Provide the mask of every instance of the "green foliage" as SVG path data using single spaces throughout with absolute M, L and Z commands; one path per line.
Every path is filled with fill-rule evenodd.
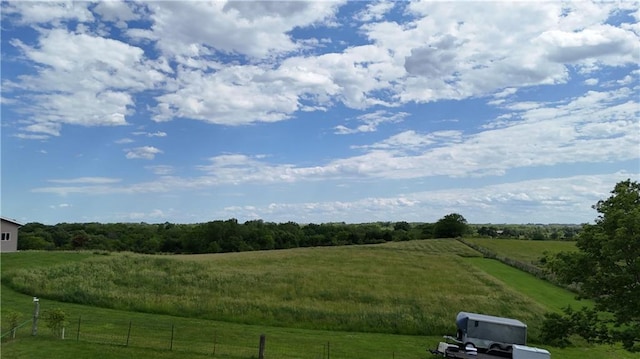
M 504 224 L 500 225 L 490 224 L 475 224 L 469 226 L 472 234 L 482 237 L 509 239 L 543 240 L 564 241 L 573 241 L 581 229 L 581 226 L 576 224 Z
M 541 340 L 545 343 L 549 345 L 561 348 L 564 348 L 571 344 L 569 337 L 571 333 L 571 325 L 568 318 L 556 312 L 550 312 L 545 314 L 545 318 L 543 322 L 542 329 Z
M 47 326 L 52 332 L 56 337 L 62 337 L 63 329 L 67 323 L 67 315 L 62 309 L 58 308 L 48 310 L 44 311 L 42 315 L 43 319 Z
M 11 339 L 13 339 L 17 328 L 20 323 L 19 324 L 20 317 L 20 313 L 14 310 L 10 310 L 5 314 L 6 321 L 2 324 L 6 324 L 7 328 L 11 331 Z
M 576 244 L 578 252 L 557 254 L 553 260 L 549 262 L 549 267 L 563 282 L 576 284 L 583 297 L 594 299 L 597 310 L 611 314 L 610 336 L 615 340 L 623 342 L 625 348 L 631 351 L 640 351 L 640 183 L 627 180 L 617 184 L 608 199 L 599 201 L 594 207 L 599 214 L 594 224 L 585 224 Z M 601 316 L 600 320 L 608 320 L 606 316 Z
M 437 238 L 454 238 L 463 236 L 467 231 L 467 222 L 465 218 L 461 215 L 457 213 L 452 213 L 446 215 L 438 221 L 436 223 L 434 227 L 434 236 Z
M 52 226 L 35 223 L 30 223 L 20 228 L 21 250 L 60 249 L 122 251 L 128 251 L 151 254 L 156 253 L 188 253 L 192 254 L 265 250 L 304 247 L 367 244 L 409 240 L 417 238 L 409 222 L 398 222 L 394 224 L 387 222 L 356 224 L 334 223 L 299 225 L 293 222 L 281 223 L 271 223 L 260 220 L 247 221 L 243 225 L 233 218 L 225 221 L 218 220 L 200 224 L 182 224 L 110 223 L 106 224 L 94 223 L 63 223 Z
M 610 343 L 611 339 L 608 328 L 605 323 L 598 318 L 598 311 L 592 308 L 583 307 L 578 311 L 574 311 L 569 305 L 563 309 L 563 314 L 555 313 L 546 313 L 543 321 L 541 338 L 544 342 L 557 347 L 565 347 L 571 344 L 570 337 L 573 335 L 577 335 L 591 342 L 600 343 Z
M 7 312 L 6 317 L 7 324 L 9 328 L 14 328 L 18 326 L 19 324 L 20 313 L 16 311 L 10 310 L 11 311 Z
M 544 239 L 555 238 L 567 241 L 579 227 L 568 225 L 512 225 L 488 226 L 468 225 L 451 233 L 448 229 L 459 227 L 454 218 L 454 227 L 445 224 L 454 214 L 450 214 L 440 223 L 379 222 L 358 224 L 330 223 L 300 225 L 294 222 L 276 223 L 253 220 L 241 223 L 234 219 L 213 221 L 194 224 L 173 224 L 168 222 L 160 224 L 134 223 L 62 223 L 55 225 L 46 225 L 38 223 L 29 223 L 20 228 L 19 250 L 72 250 L 128 251 L 149 254 L 160 253 L 193 254 L 250 251 L 306 247 L 366 244 L 457 236 L 467 233 L 484 237 L 507 238 Z M 440 232 L 436 233 L 436 226 Z

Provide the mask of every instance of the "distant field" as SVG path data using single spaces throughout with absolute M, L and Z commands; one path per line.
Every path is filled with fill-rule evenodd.
M 541 258 L 546 255 L 552 255 L 564 251 L 576 251 L 575 242 L 567 241 L 542 241 L 524 240 L 502 239 L 469 238 L 464 240 L 466 241 L 488 249 L 502 256 L 531 264 L 538 265 Z

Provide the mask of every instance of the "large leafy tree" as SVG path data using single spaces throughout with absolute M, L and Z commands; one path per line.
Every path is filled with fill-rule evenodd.
M 640 351 L 640 182 L 626 180 L 616 184 L 608 199 L 598 201 L 594 208 L 599 214 L 594 224 L 585 224 L 576 244 L 579 251 L 570 253 L 559 253 L 550 264 L 550 269 L 565 283 L 575 285 L 583 297 L 594 299 L 596 304 L 595 309 L 610 314 L 584 317 L 594 318 L 601 324 L 606 321 L 608 331 L 595 333 L 588 339 L 620 341 L 627 350 Z M 579 329 L 573 332 L 580 334 Z M 587 315 L 587 310 L 582 310 Z M 565 310 L 567 315 L 570 311 Z
M 446 215 L 435 223 L 433 230 L 435 238 L 451 238 L 460 237 L 466 233 L 467 229 L 467 222 L 465 218 L 461 215 L 457 213 L 452 213 Z

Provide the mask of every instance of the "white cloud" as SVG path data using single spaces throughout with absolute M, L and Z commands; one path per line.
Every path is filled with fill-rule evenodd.
M 357 14 L 354 18 L 357 20 L 362 22 L 379 21 L 383 19 L 386 13 L 388 13 L 393 7 L 397 5 L 395 2 L 383 1 L 371 1 L 366 7 L 366 9 Z
M 45 140 L 49 138 L 51 137 L 49 135 L 45 135 L 39 134 L 38 135 L 34 134 L 30 134 L 18 133 L 20 134 L 15 134 L 14 137 L 27 140 Z
M 260 58 L 296 50 L 300 47 L 287 33 L 295 28 L 302 28 L 316 24 L 330 21 L 342 2 L 334 1 L 305 2 L 301 1 L 281 2 L 258 1 L 254 2 L 231 2 L 217 1 L 211 2 L 190 1 L 186 2 L 153 2 L 147 4 L 153 21 L 153 35 L 159 40 L 157 46 L 168 56 L 182 55 L 197 56 L 210 54 L 212 49 L 226 53 L 236 53 Z M 202 24 L 215 24 L 215 26 L 202 26 Z
M 509 103 L 513 117 L 501 126 L 488 126 L 488 129 L 474 134 L 464 135 L 457 131 L 442 131 L 421 135 L 413 131 L 407 131 L 371 145 L 358 147 L 370 151 L 362 155 L 333 160 L 321 166 L 307 167 L 296 167 L 292 165 L 273 165 L 242 155 L 224 156 L 225 161 L 215 158 L 210 165 L 201 167 L 222 183 L 290 181 L 315 180 L 319 178 L 372 178 L 403 179 L 439 176 L 463 177 L 474 176 L 500 175 L 511 169 L 535 166 L 551 166 L 564 163 L 586 163 L 622 161 L 638 158 L 639 153 L 627 150 L 636 146 L 639 141 L 640 125 L 637 121 L 639 105 L 632 91 L 623 88 L 607 92 L 589 92 L 581 96 L 550 104 Z
M 31 75 L 22 75 L 19 82 L 7 82 L 7 91 L 27 90 L 29 93 L 19 111 L 25 113 L 30 124 L 24 127 L 24 131 L 39 132 L 55 136 L 60 135 L 60 124 L 68 124 L 90 126 L 117 126 L 127 124 L 126 118 L 134 105 L 132 93 L 153 87 L 165 77 L 155 69 L 155 63 L 146 64 L 142 49 L 115 40 L 84 34 L 74 34 L 62 29 L 42 30 L 37 46 L 28 45 L 16 39 L 10 42 L 22 51 L 26 58 L 38 65 L 38 73 Z
M 491 93 L 503 88 L 518 88 L 542 84 L 556 84 L 568 81 L 567 65 L 579 60 L 585 66 L 599 63 L 616 66 L 635 63 L 630 51 L 637 43 L 637 37 L 631 32 L 600 24 L 607 19 L 613 8 L 611 4 L 599 3 L 595 4 L 542 2 L 532 8 L 530 3 L 513 2 L 509 3 L 465 2 L 452 3 L 430 2 L 411 2 L 409 8 L 416 18 L 408 24 L 385 21 L 363 25 L 363 30 L 376 44 L 393 52 L 395 66 L 404 66 L 408 75 L 397 95 L 401 102 L 427 102 L 443 99 L 461 99 Z M 578 44 L 576 49 L 565 49 L 548 40 L 549 34 L 557 34 L 558 38 L 575 31 L 581 31 L 578 36 L 585 38 L 594 33 L 604 38 L 602 48 L 590 46 L 588 42 Z M 571 16 L 564 16 L 567 6 Z
M 72 20 L 76 20 L 80 22 L 91 22 L 95 19 L 88 9 L 89 2 L 59 1 L 46 1 L 42 2 L 30 1 L 15 1 L 17 2 L 4 3 L 2 5 L 3 18 L 9 15 L 14 15 L 18 17 L 18 23 L 28 25 L 36 25 L 44 23 L 52 23 L 57 24 L 62 21 Z
M 279 121 L 287 118 L 298 109 L 298 99 L 295 93 L 290 93 L 285 89 L 279 90 L 275 84 L 259 79 L 266 71 L 256 66 L 230 66 L 214 73 L 204 73 L 198 70 L 184 70 L 179 72 L 177 81 L 181 86 L 174 92 L 165 94 L 156 98 L 159 103 L 155 110 L 154 121 L 167 121 L 176 117 L 196 119 L 211 123 L 231 125 L 245 124 L 253 122 L 270 122 Z
M 134 221 L 138 221 L 147 220 L 151 221 L 161 219 L 167 219 L 174 215 L 173 213 L 169 214 L 160 209 L 154 209 L 148 212 L 140 212 L 120 213 L 115 216 L 121 220 Z
M 572 31 L 552 30 L 542 33 L 537 40 L 541 42 L 545 48 L 546 54 L 550 61 L 566 64 L 580 63 L 586 61 L 590 63 L 597 61 L 611 66 L 627 64 L 637 61 L 638 45 L 638 35 L 621 28 L 608 25 L 596 25 L 580 31 Z
M 516 88 L 510 87 L 512 88 L 506 88 L 503 90 L 494 94 L 493 97 L 498 99 L 502 99 L 513 95 L 519 90 Z
M 127 144 L 135 142 L 135 141 L 129 138 L 121 138 L 123 139 L 116 140 L 115 143 L 118 144 Z
M 59 136 L 60 134 L 61 125 L 59 123 L 51 122 L 42 122 L 38 123 L 35 123 L 31 125 L 24 127 L 24 131 L 31 132 L 39 133 L 46 137 L 51 136 Z
M 61 204 L 53 205 L 48 206 L 52 209 L 62 209 L 74 207 L 70 204 L 66 203 L 59 203 Z
M 285 60 L 275 70 L 265 66 L 247 65 L 230 65 L 212 73 L 194 69 L 183 69 L 177 73 L 177 90 L 157 97 L 158 104 L 154 118 L 157 121 L 167 121 L 177 117 L 196 119 L 211 123 L 231 125 L 245 124 L 255 122 L 274 122 L 291 118 L 296 111 L 320 109 L 339 101 L 351 108 L 363 109 L 376 105 L 395 106 L 386 99 L 378 98 L 373 94 L 390 86 L 390 81 L 399 73 L 388 65 L 389 55 L 385 50 L 374 46 L 361 46 L 347 49 L 342 53 L 331 53 L 318 56 L 300 57 L 291 57 Z
M 620 172 L 611 174 L 585 175 L 562 178 L 547 178 L 484 186 L 407 193 L 393 197 L 372 197 L 351 201 L 338 201 L 283 203 L 271 203 L 260 206 L 245 207 L 241 206 L 227 207 L 218 214 L 224 218 L 237 218 L 241 219 L 264 218 L 275 221 L 286 221 L 290 219 L 291 213 L 295 213 L 300 222 L 319 222 L 336 221 L 363 222 L 403 220 L 421 222 L 436 221 L 447 213 L 456 212 L 461 213 L 471 223 L 558 223 L 558 213 L 564 213 L 563 219 L 568 223 L 581 223 L 586 218 L 595 218 L 596 212 L 590 207 L 599 200 L 607 197 L 611 189 L 616 182 L 629 178 L 632 174 Z
M 403 132 L 371 145 L 358 147 L 366 152 L 360 155 L 334 159 L 324 164 L 305 167 L 292 164 L 271 164 L 264 155 L 226 154 L 210 158 L 208 164 L 196 167 L 205 174 L 195 178 L 167 177 L 155 183 L 143 183 L 117 189 L 126 192 L 148 192 L 212 187 L 228 184 L 270 184 L 325 180 L 376 179 L 414 179 L 438 176 L 466 177 L 503 175 L 511 169 L 569 164 L 625 161 L 638 158 L 639 154 L 628 149 L 638 147 L 640 128 L 637 119 L 640 108 L 633 92 L 626 87 L 606 92 L 591 91 L 580 96 L 553 103 L 521 106 L 511 102 L 511 119 L 502 126 L 489 128 L 474 134 L 464 134 L 458 131 L 439 131 L 423 134 L 412 131 Z M 153 159 L 160 150 L 154 147 L 146 146 L 127 151 L 127 158 Z
M 425 151 L 429 147 L 436 145 L 440 146 L 449 145 L 460 142 L 462 138 L 462 133 L 459 131 L 447 130 L 449 131 L 440 131 L 424 134 L 419 134 L 412 130 L 408 130 L 392 136 L 380 142 L 370 145 L 355 147 L 357 148 L 381 150 L 386 149 L 396 151 L 400 153 Z
M 139 147 L 131 149 L 126 150 L 126 159 L 143 159 L 150 160 L 154 159 L 157 154 L 163 153 L 163 151 L 155 147 L 151 146 L 142 146 L 144 147 Z
M 156 137 L 166 137 L 167 135 L 167 133 L 162 131 L 157 131 L 152 133 L 150 132 L 140 131 L 137 131 L 132 133 L 132 134 L 137 136 Z
M 167 135 L 167 133 L 162 131 L 158 131 L 153 133 L 149 133 L 148 132 L 147 137 L 166 137 Z
M 409 113 L 405 112 L 393 113 L 383 110 L 379 110 L 374 112 L 358 116 L 357 118 L 362 124 L 354 128 L 349 128 L 345 126 L 341 125 L 335 127 L 335 133 L 340 135 L 364 132 L 375 132 L 381 124 L 390 123 L 397 123 L 402 121 L 406 117 L 410 115 Z
M 78 177 L 80 178 L 66 179 L 51 179 L 47 181 L 49 182 L 63 184 L 94 184 L 92 185 L 99 184 L 112 184 L 121 182 L 121 179 L 116 178 L 98 177 Z
M 119 26 L 125 27 L 127 21 L 136 20 L 141 18 L 141 15 L 136 13 L 134 9 L 136 5 L 132 3 L 119 0 L 100 1 L 93 9 L 93 11 L 101 16 L 102 20 L 119 23 Z
M 61 29 L 41 30 L 37 47 L 13 40 L 29 60 L 44 66 L 37 75 L 24 76 L 17 82 L 6 82 L 4 87 L 31 90 L 38 106 L 24 106 L 30 121 L 50 128 L 50 124 L 124 125 L 135 107 L 134 94 L 162 86 L 156 98 L 154 121 L 186 118 L 227 125 L 282 121 L 294 117 L 297 112 L 324 110 L 340 102 L 349 108 L 363 110 L 376 106 L 394 107 L 407 102 L 428 102 L 440 99 L 461 99 L 495 93 L 493 104 L 498 104 L 522 87 L 567 82 L 569 74 L 567 65 L 579 63 L 586 69 L 602 65 L 616 66 L 632 63 L 638 37 L 630 30 L 603 24 L 615 7 L 609 3 L 567 4 L 544 2 L 533 7 L 526 3 L 407 3 L 408 13 L 415 18 L 404 24 L 383 20 L 381 16 L 398 4 L 381 2 L 368 4 L 358 16 L 368 20 L 359 29 L 372 43 L 349 47 L 341 52 L 301 56 L 297 50 L 322 43 L 317 38 L 292 39 L 291 29 L 330 24 L 342 2 L 296 2 L 272 4 L 268 2 L 153 2 L 142 5 L 123 2 L 100 3 L 92 9 L 104 20 L 125 23 L 146 14 L 153 25 L 148 29 L 127 29 L 128 35 L 153 42 L 163 55 L 154 60 L 147 58 L 141 48 L 119 41 L 85 33 L 74 33 Z M 223 64 L 217 60 L 216 53 L 246 56 L 263 60 L 247 64 Z M 377 128 L 366 123 L 356 128 L 340 125 L 335 129 L 338 134 L 373 131 Z M 43 8 L 35 6 L 9 7 L 15 13 L 22 9 L 24 18 L 37 19 L 28 12 L 44 13 Z M 65 16 L 90 22 L 93 18 L 66 14 L 77 4 L 68 3 L 54 8 L 65 11 Z M 60 95 L 44 94 L 49 90 L 61 91 Z M 170 60 L 180 64 L 171 69 Z M 516 26 L 519 31 L 502 31 Z M 199 24 L 216 22 L 214 27 Z
M 584 82 L 586 85 L 593 86 L 597 85 L 599 81 L 597 78 L 588 78 L 590 79 L 586 79 Z
M 173 166 L 167 165 L 157 165 L 155 166 L 145 166 L 145 168 L 151 171 L 155 174 L 164 176 L 172 174 L 175 172 L 175 168 Z

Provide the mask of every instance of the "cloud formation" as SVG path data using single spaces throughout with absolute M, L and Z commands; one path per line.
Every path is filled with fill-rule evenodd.
M 216 213 L 241 217 L 243 212 L 280 218 L 288 212 L 314 218 L 359 212 L 376 216 L 380 207 L 398 215 L 469 208 L 477 213 L 536 215 L 525 207 L 565 211 L 594 197 L 577 195 L 567 184 L 570 179 L 587 183 L 595 178 L 599 189 L 620 174 L 633 175 L 640 155 L 639 93 L 640 13 L 636 2 L 410 2 L 287 1 L 283 2 L 192 1 L 176 2 L 113 1 L 99 2 L 2 2 L 3 40 L 2 72 L 3 147 L 20 154 L 18 162 L 33 163 L 38 178 L 17 178 L 14 184 L 30 194 L 75 196 L 113 195 L 159 201 L 129 213 L 113 208 L 113 217 L 158 219 L 181 212 L 159 200 L 196 192 L 191 203 L 212 195 Z M 570 194 L 550 193 L 542 184 L 556 183 Z M 292 192 L 281 202 L 271 200 L 284 187 Z M 519 191 L 515 187 L 527 185 L 533 190 Z M 433 186 L 422 195 L 418 188 Z

